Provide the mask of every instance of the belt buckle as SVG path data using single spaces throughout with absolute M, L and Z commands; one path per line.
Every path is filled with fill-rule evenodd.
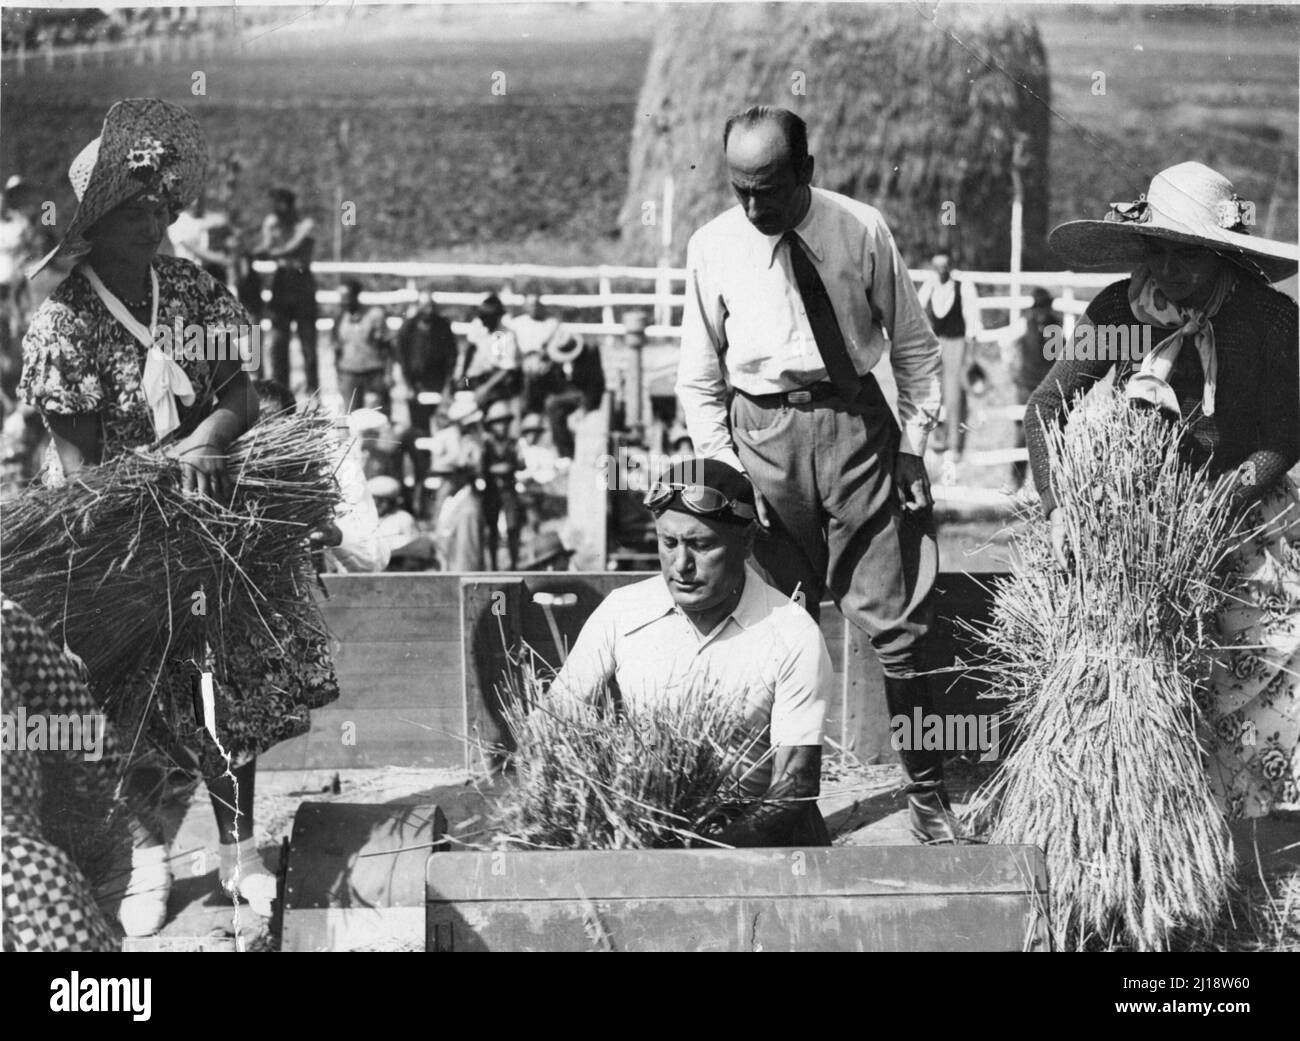
M 786 398 L 789 403 L 798 405 L 810 403 L 813 399 L 812 392 L 807 390 L 799 390 L 786 393 Z

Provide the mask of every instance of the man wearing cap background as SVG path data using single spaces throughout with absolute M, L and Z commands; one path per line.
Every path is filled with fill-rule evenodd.
M 743 695 L 746 723 L 760 734 L 755 755 L 774 750 L 765 763 L 746 775 L 742 787 L 747 797 L 764 800 L 707 837 L 731 846 L 830 845 L 816 802 L 819 791 L 823 726 L 833 680 L 831 661 L 817 623 L 788 597 L 769 585 L 746 563 L 755 530 L 754 492 L 748 480 L 733 467 L 717 460 L 693 460 L 672 466 L 645 499 L 655 518 L 661 575 L 612 591 L 588 619 L 551 689 L 559 695 L 593 699 L 612 683 L 626 703 L 670 697 L 717 682 L 719 696 Z
M 516 488 L 517 474 L 523 467 L 516 442 L 511 433 L 514 415 L 506 401 L 495 401 L 488 409 L 483 422 L 485 430 L 482 447 L 483 513 L 489 570 L 499 568 L 500 519 L 504 517 L 507 536 L 507 551 L 509 570 L 518 571 L 520 542 L 524 522 L 523 509 Z
M 390 558 L 421 534 L 413 515 L 402 506 L 402 485 L 396 478 L 386 475 L 379 475 L 368 479 L 367 490 L 375 504 L 378 515 L 378 538 L 386 545 Z
M 827 591 L 850 621 L 869 636 L 884 670 L 889 715 L 931 712 L 922 648 L 929 627 L 938 561 L 928 480 L 921 455 L 940 405 L 940 350 L 888 228 L 877 209 L 812 186 L 813 164 L 802 119 L 785 110 L 758 106 L 727 120 L 723 141 L 732 184 L 741 202 L 694 233 L 687 248 L 688 277 L 677 390 L 697 453 L 743 468 L 757 487 L 758 520 L 769 530 L 754 541 L 755 561 L 787 596 L 799 589 L 814 619 Z M 942 783 L 942 752 L 902 749 L 913 832 L 923 841 L 952 840 L 957 835 Z M 887 350 L 898 387 L 899 427 L 871 371 Z
M 482 468 L 481 424 L 484 417 L 471 391 L 456 392 L 448 408 L 434 420 L 441 425 L 432 438 L 430 480 L 438 481 L 433 505 L 434 537 L 443 571 L 483 571 L 483 537 L 482 498 L 477 486 Z

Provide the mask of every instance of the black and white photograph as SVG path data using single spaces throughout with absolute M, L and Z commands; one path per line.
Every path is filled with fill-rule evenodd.
M 1190 955 L 1300 952 L 1300 171 L 1300 7 L 1287 3 L 702 2 L 21 4 L 0 3 L 0 550 L 4 951 L 170 954 L 324 952 L 1163 952 L 1176 959 L 1100 964 L 1081 1021 L 1276 1013 L 1286 991 L 1272 963 Z M 185 963 L 43 964 L 34 1013 L 106 1012 L 169 1024 L 150 1007 Z

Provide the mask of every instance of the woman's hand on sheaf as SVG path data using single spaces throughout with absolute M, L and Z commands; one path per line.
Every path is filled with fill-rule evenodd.
M 1068 570 L 1069 566 L 1070 549 L 1066 527 L 1066 521 L 1063 508 L 1058 506 L 1050 512 L 1049 517 L 1051 542 L 1053 559 L 1062 570 Z
M 205 495 L 223 502 L 230 500 L 231 488 L 227 467 L 226 452 L 228 446 L 209 436 L 199 439 L 192 435 L 173 446 L 172 453 L 182 464 L 182 487 L 185 492 Z

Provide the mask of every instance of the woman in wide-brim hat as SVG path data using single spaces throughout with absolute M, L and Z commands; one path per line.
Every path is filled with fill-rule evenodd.
M 1073 397 L 1115 369 L 1115 386 L 1127 397 L 1188 421 L 1190 435 L 1181 444 L 1188 463 L 1232 480 L 1235 502 L 1269 533 L 1248 543 L 1230 562 L 1234 606 L 1219 619 L 1225 644 L 1235 648 L 1214 670 L 1211 784 L 1230 818 L 1255 817 L 1300 797 L 1300 495 L 1285 475 L 1300 459 L 1300 356 L 1296 302 L 1269 286 L 1296 273 L 1300 254 L 1296 246 L 1251 235 L 1255 206 L 1237 196 L 1227 178 L 1201 164 L 1187 161 L 1158 173 L 1142 199 L 1113 205 L 1104 219 L 1072 221 L 1053 229 L 1048 243 L 1074 267 L 1130 267 L 1132 274 L 1103 289 L 1089 305 L 1079 326 L 1123 327 L 1150 335 L 1151 348 L 1139 357 L 1116 360 L 1058 360 L 1028 401 L 1024 425 L 1034 479 L 1049 517 L 1057 563 L 1068 565 L 1064 516 L 1054 497 L 1047 459 L 1045 425 L 1064 422 Z
M 78 262 L 35 313 L 25 339 L 20 397 L 41 412 L 52 434 L 59 464 L 66 475 L 144 446 L 168 451 L 180 459 L 185 487 L 196 494 L 227 497 L 226 451 L 258 417 L 258 398 L 238 358 L 206 359 L 201 351 L 168 350 L 159 330 L 192 327 L 251 332 L 251 320 L 241 305 L 211 275 L 186 260 L 157 254 L 168 225 L 201 190 L 206 158 L 202 134 L 195 118 L 179 106 L 158 99 L 128 99 L 111 106 L 99 137 L 77 155 L 68 171 L 79 205 L 58 246 L 29 272 L 33 275 L 58 255 Z M 327 641 L 318 634 L 278 632 L 228 668 L 215 693 L 219 748 L 196 717 L 192 689 L 200 666 L 192 662 L 164 670 L 147 720 L 152 743 L 185 769 L 205 778 L 220 830 L 222 886 L 269 915 L 276 884 L 259 859 L 252 835 L 253 771 L 257 754 L 308 729 L 308 710 L 338 697 Z M 119 916 L 128 934 L 145 935 L 162 926 L 170 877 L 165 851 L 154 837 L 134 850 L 132 879 Z

